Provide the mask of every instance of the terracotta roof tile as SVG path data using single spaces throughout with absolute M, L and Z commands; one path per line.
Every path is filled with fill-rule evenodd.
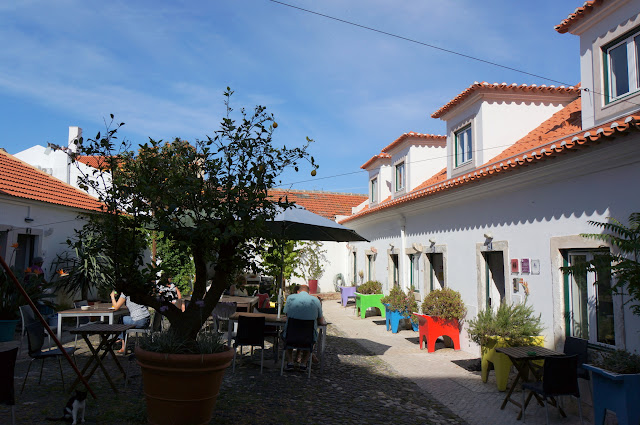
M 495 83 L 491 84 L 486 82 L 475 82 L 453 99 L 431 115 L 432 118 L 439 118 L 460 104 L 476 92 L 514 92 L 544 94 L 573 94 L 579 97 L 580 91 L 579 87 L 569 86 L 571 87 L 559 86 L 560 87 L 542 85 L 538 86 L 534 84 L 530 85 L 522 84 L 522 85 L 502 83 Z
M 302 191 L 273 189 L 269 191 L 269 195 L 273 197 L 287 197 L 289 201 L 301 206 L 314 213 L 334 221 L 337 215 L 351 215 L 353 207 L 359 205 L 368 198 L 366 195 L 358 194 L 343 193 L 316 191 Z
M 515 154 L 510 156 L 500 157 L 499 162 L 494 162 L 467 174 L 446 180 L 435 182 L 428 186 L 421 185 L 421 187 L 401 197 L 381 203 L 374 207 L 341 220 L 340 223 L 348 222 L 364 215 L 369 214 L 398 205 L 407 203 L 446 191 L 478 182 L 496 176 L 528 166 L 539 164 L 548 159 L 558 157 L 603 143 L 612 142 L 619 136 L 623 136 L 632 132 L 640 132 L 640 113 L 635 113 L 599 126 L 553 140 L 545 141 L 531 150 L 531 143 L 522 140 L 518 142 L 523 146 L 529 148 L 525 151 L 521 150 Z M 557 122 L 561 122 L 561 110 L 556 115 Z M 571 110 L 575 107 L 575 102 L 565 108 Z M 435 176 L 441 176 L 442 172 Z
M 90 196 L 84 192 L 49 175 L 3 151 L 0 151 L 0 195 L 6 195 L 86 210 L 100 211 L 102 205 L 97 199 Z
M 76 159 L 77 161 L 85 164 L 91 167 L 99 169 L 100 165 L 104 164 L 105 160 L 105 156 L 77 156 Z
M 383 152 L 382 153 L 375 155 L 359 168 L 364 169 L 366 169 L 373 164 L 376 160 L 381 159 L 390 159 L 391 157 L 392 156 L 388 154 Z
M 576 8 L 574 12 L 568 15 L 569 16 L 560 23 L 553 28 L 558 32 L 562 34 L 568 32 L 571 27 L 578 22 L 588 15 L 597 7 L 603 4 L 604 0 L 590 0 L 584 2 L 583 6 Z
M 554 114 L 535 129 L 498 155 L 487 162 L 489 164 L 538 147 L 546 143 L 581 131 L 581 99 L 579 98 Z
M 446 141 L 446 136 L 439 135 L 425 134 L 414 132 L 405 133 L 399 137 L 393 142 L 381 150 L 383 153 L 387 153 L 395 147 L 399 145 L 404 141 L 409 138 L 414 138 L 429 139 L 441 141 Z

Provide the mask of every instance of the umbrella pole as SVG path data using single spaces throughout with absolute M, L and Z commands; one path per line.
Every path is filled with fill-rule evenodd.
M 284 244 L 281 243 L 280 247 L 281 259 L 281 267 L 279 279 L 278 305 L 278 310 L 277 317 L 280 318 L 284 299 L 283 295 L 284 281 L 284 275 L 283 271 L 284 267 Z

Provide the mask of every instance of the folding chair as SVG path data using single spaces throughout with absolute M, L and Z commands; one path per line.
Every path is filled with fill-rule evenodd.
M 308 379 L 311 375 L 312 355 L 313 348 L 315 343 L 314 339 L 315 335 L 315 320 L 303 320 L 292 318 L 287 318 L 286 333 L 284 339 L 284 345 L 283 350 L 294 349 L 305 351 L 309 351 L 308 366 Z M 284 370 L 285 356 L 283 352 L 281 367 L 281 376 Z
M 251 356 L 253 353 L 253 347 L 257 346 L 261 346 L 261 361 L 260 374 L 263 370 L 264 352 L 264 339 L 265 317 L 258 317 L 240 316 L 238 319 L 238 326 L 234 344 L 233 343 L 234 353 L 232 364 L 232 372 L 235 372 L 235 362 L 237 351 L 237 347 L 240 346 L 240 353 L 242 356 L 242 347 L 246 345 L 251 346 Z
M 11 410 L 12 424 L 15 425 L 15 399 L 14 376 L 16 359 L 19 348 L 13 348 L 11 350 L 0 352 L 0 402 L 11 406 Z
M 226 321 L 228 326 L 229 317 L 236 312 L 237 308 L 237 304 L 234 302 L 219 302 L 212 311 L 212 315 L 214 322 L 215 330 L 220 333 L 223 333 L 220 328 L 221 322 Z
M 265 324 L 264 333 L 264 338 L 273 337 L 274 359 L 274 363 L 276 363 L 278 356 L 278 351 L 280 336 L 280 331 L 278 326 L 271 325 Z M 270 308 L 257 308 L 258 312 L 262 313 L 271 314 L 277 314 L 277 308 L 273 308 L 269 307 Z
M 530 390 L 529 400 L 534 392 L 541 396 L 544 402 L 547 425 L 549 425 L 549 416 L 548 409 L 549 399 L 564 395 L 570 395 L 575 396 L 578 400 L 578 405 L 581 424 L 582 424 L 582 415 L 581 404 L 577 373 L 577 368 L 578 358 L 576 354 L 571 356 L 555 357 L 546 357 L 544 361 L 543 374 L 542 381 L 534 382 L 526 382 L 522 384 L 522 414 L 523 424 L 525 421 L 525 412 L 527 403 L 525 400 L 525 390 Z M 557 399 L 555 403 L 557 406 Z

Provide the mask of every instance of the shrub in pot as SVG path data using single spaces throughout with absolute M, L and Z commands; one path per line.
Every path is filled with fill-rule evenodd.
M 481 365 L 483 382 L 488 381 L 489 363 L 493 364 L 496 374 L 497 386 L 500 391 L 506 391 L 509 372 L 512 364 L 506 355 L 496 352 L 495 348 L 506 346 L 512 346 L 543 345 L 544 339 L 540 335 L 544 329 L 541 323 L 541 315 L 535 316 L 533 307 L 525 304 L 513 304 L 509 305 L 502 303 L 497 310 L 487 309 L 479 312 L 476 318 L 469 322 L 468 332 L 470 339 L 481 346 Z
M 436 339 L 441 336 L 449 337 L 455 350 L 460 350 L 460 342 L 459 338 L 460 324 L 466 314 L 466 308 L 459 292 L 448 288 L 431 291 L 425 298 L 422 304 L 422 314 L 413 314 L 419 321 L 419 328 L 420 348 L 423 348 L 424 337 L 427 341 L 428 352 L 434 352 Z
M 383 318 L 386 318 L 386 310 L 381 301 L 382 296 L 383 298 L 382 289 L 382 284 L 377 281 L 368 281 L 358 287 L 356 294 L 356 310 L 361 314 L 361 318 L 365 318 L 367 309 L 373 307 L 378 308 Z
M 397 333 L 399 328 L 400 321 L 404 319 L 409 319 L 417 324 L 417 319 L 415 319 L 412 313 L 418 310 L 418 306 L 414 294 L 410 290 L 409 294 L 405 294 L 403 290 L 398 286 L 396 286 L 391 289 L 389 294 L 381 298 L 381 303 L 385 306 L 386 312 L 386 322 L 387 330 L 391 329 L 393 333 Z

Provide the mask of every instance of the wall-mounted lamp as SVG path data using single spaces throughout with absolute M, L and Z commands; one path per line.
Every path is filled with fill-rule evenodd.
M 493 239 L 493 236 L 491 232 L 486 232 L 488 233 L 484 233 L 484 237 L 487 239 Z
M 34 221 L 34 219 L 28 216 L 24 218 L 24 220 L 26 223 L 30 223 Z
M 430 238 L 429 241 L 431 245 L 435 245 L 436 241 L 435 238 Z

